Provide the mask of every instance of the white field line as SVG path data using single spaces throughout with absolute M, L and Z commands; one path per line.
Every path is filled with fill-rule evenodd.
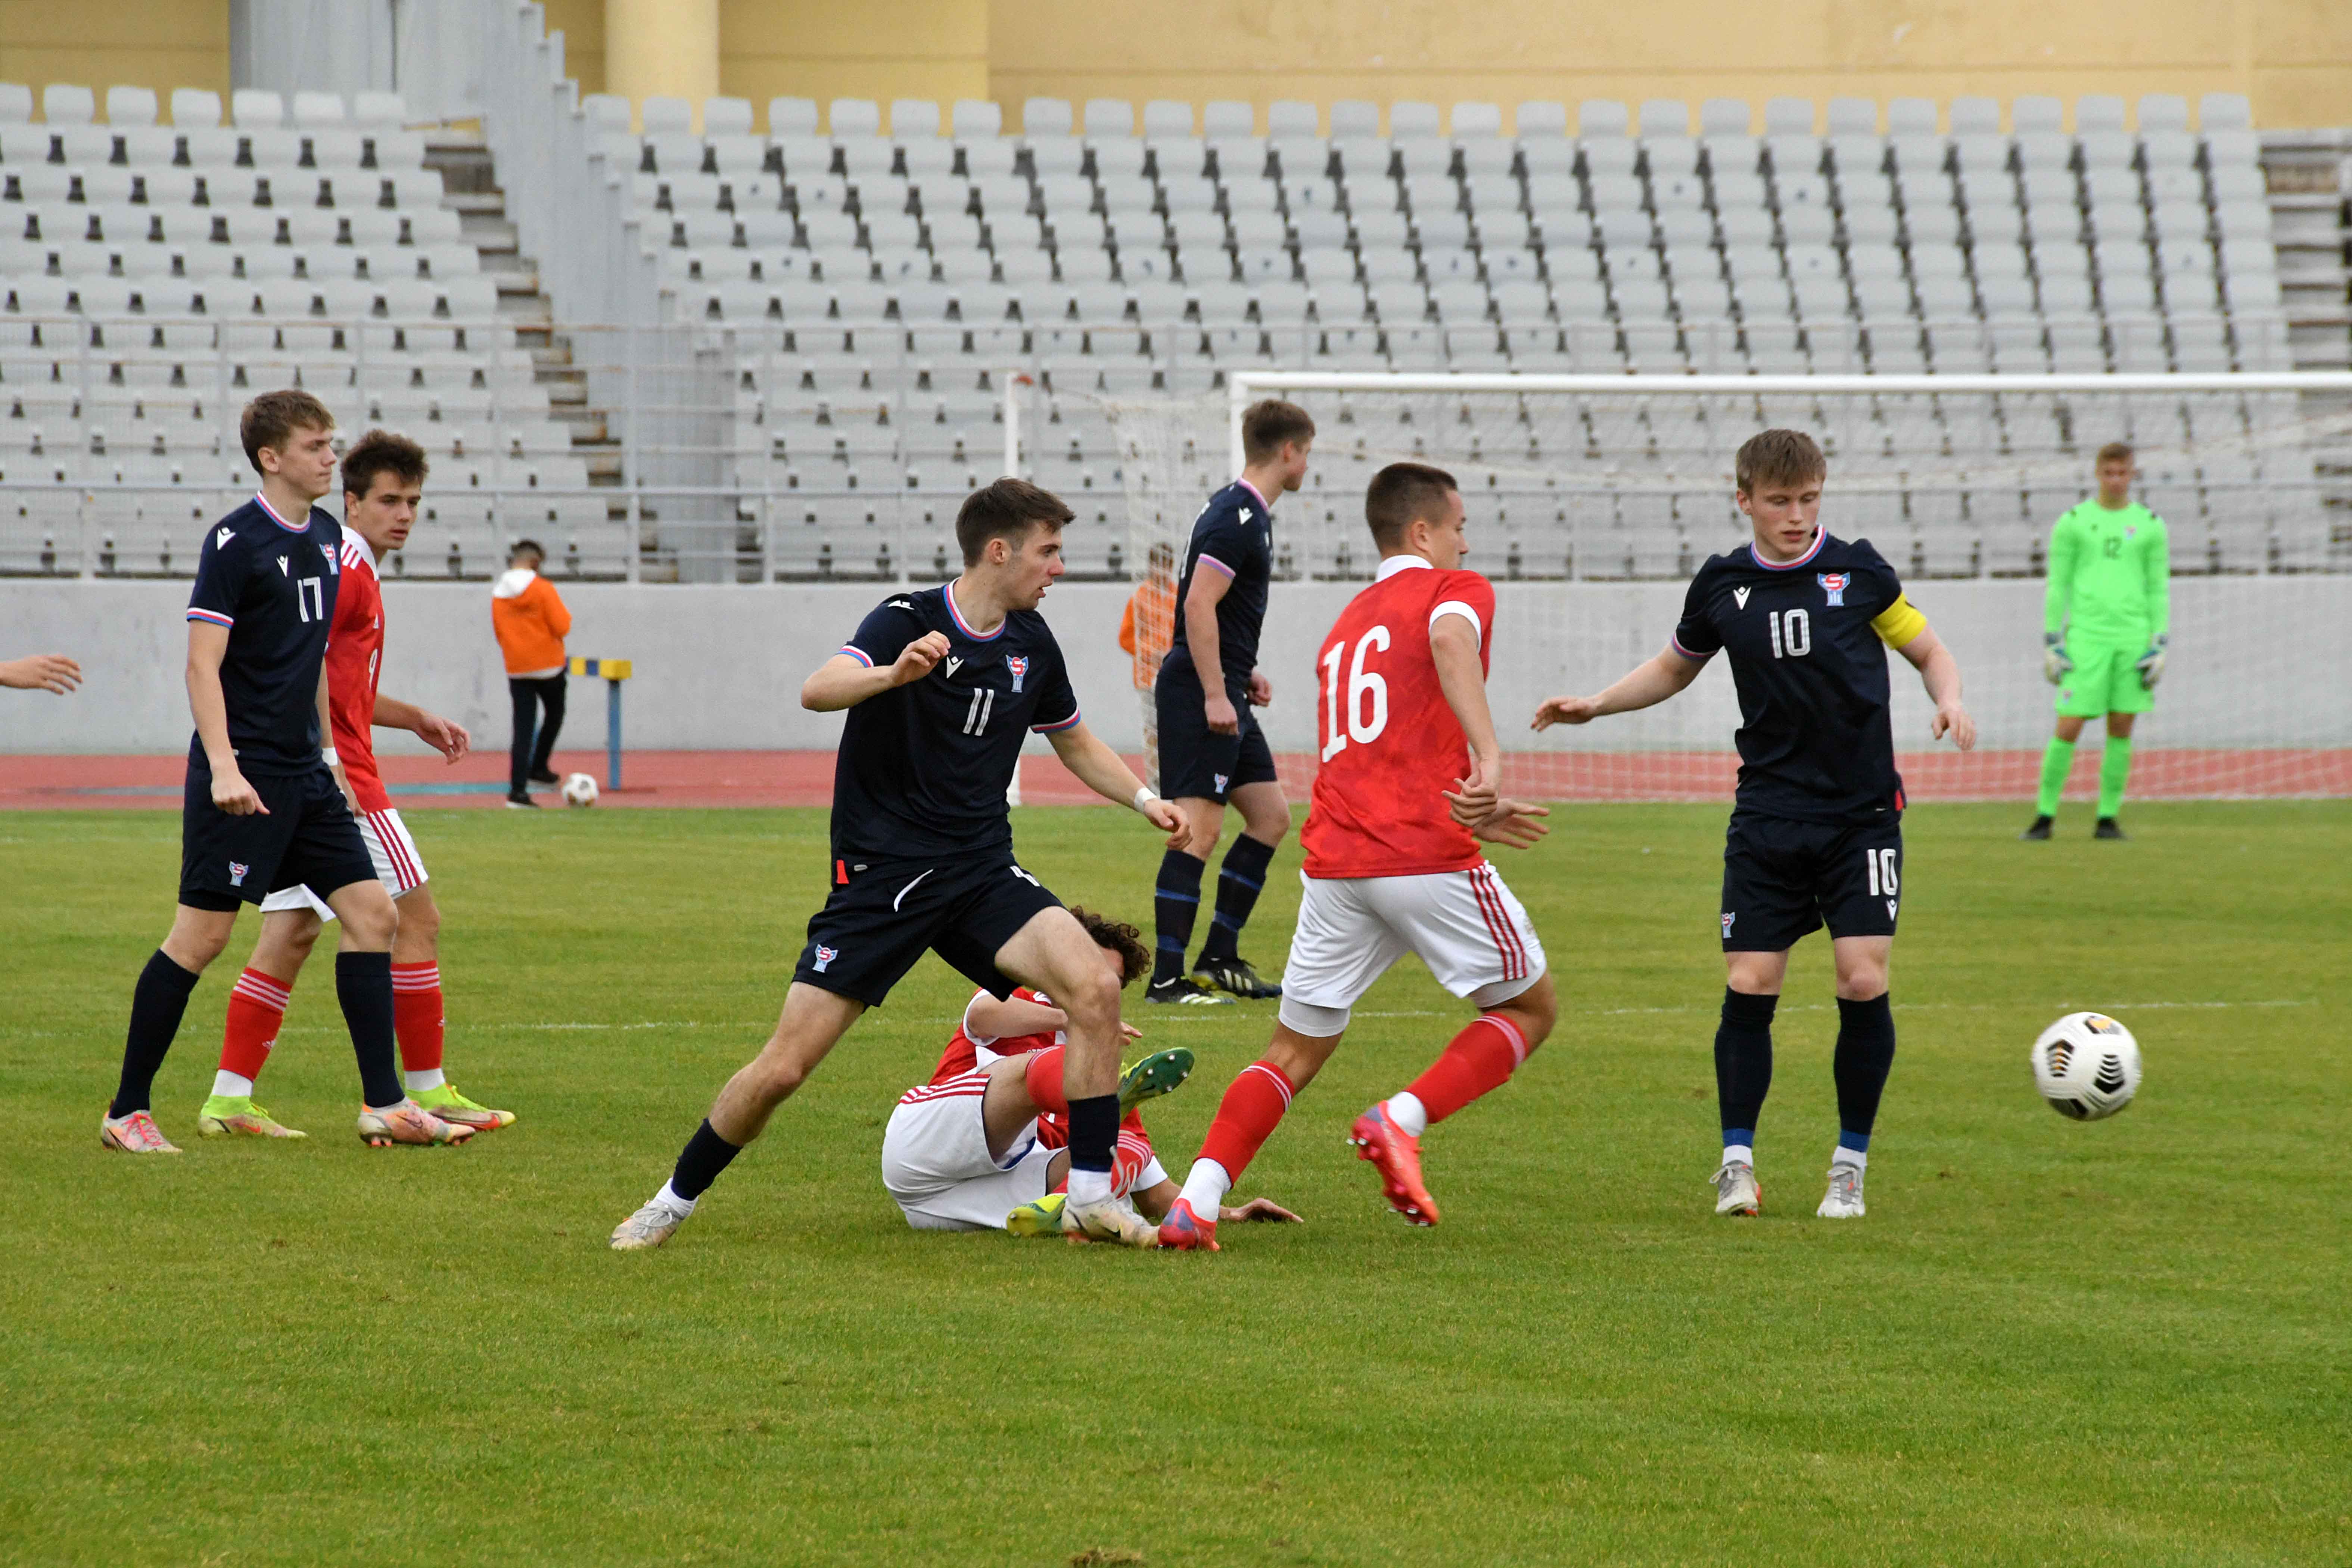
M 466 1032 L 620 1032 L 658 1030 L 772 1030 L 772 1021 L 654 1020 L 633 1022 L 493 1022 L 465 1025 Z M 2319 1005 L 2315 998 L 2233 1001 L 2158 1001 L 2096 1004 L 2098 1010 L 2116 1016 L 2148 1010 L 2223 1010 L 2303 1007 Z M 1563 1009 L 1572 1016 L 1684 1016 L 1715 1012 L 1715 1008 L 1696 1005 Z M 1897 1012 L 1960 1011 L 2015 1012 L 2033 1004 L 1943 1002 L 1894 1005 Z M 1140 1016 L 1153 1025 L 1202 1025 L 1227 1021 L 1204 1010 L 1161 1017 L 1153 1013 Z M 1437 1018 L 1456 1016 L 1454 1011 L 1433 1010 L 1357 1010 L 1356 1018 Z M 284 1028 L 284 1035 L 343 1035 L 341 1024 L 320 1024 Z M 954 1027 L 961 1023 L 959 1016 L 913 1019 L 914 1024 L 932 1027 Z M 26 1038 L 57 1037 L 67 1032 L 0 1030 L 0 1036 Z M 1829 1012 L 1833 1004 L 1785 1004 L 1780 1011 Z

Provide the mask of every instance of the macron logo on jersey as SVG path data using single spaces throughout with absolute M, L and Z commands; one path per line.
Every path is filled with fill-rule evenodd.
M 281 572 L 281 575 L 290 575 L 289 561 L 288 556 L 280 555 L 277 561 Z
M 1737 608 L 1744 609 L 1752 591 L 1751 587 L 1743 586 L 1733 589 Z
M 913 613 L 914 607 L 909 601 L 903 599 L 889 601 L 887 607 L 899 608 Z
M 216 547 L 226 547 L 235 537 L 234 530 L 226 525 L 217 529 L 215 539 Z
M 947 674 L 950 679 L 957 672 L 965 661 L 961 657 L 950 656 L 946 659 Z

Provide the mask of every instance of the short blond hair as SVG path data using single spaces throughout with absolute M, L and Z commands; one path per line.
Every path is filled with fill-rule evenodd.
M 1826 479 L 1826 459 L 1820 447 L 1804 432 L 1775 427 L 1750 437 L 1738 449 L 1735 461 L 1737 489 L 1742 494 L 1752 494 L 1757 486 L 1769 484 L 1800 484 Z

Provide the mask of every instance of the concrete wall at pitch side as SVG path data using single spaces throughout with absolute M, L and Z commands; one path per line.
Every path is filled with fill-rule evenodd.
M 625 700 L 627 743 L 646 749 L 830 749 L 842 721 L 799 708 L 798 685 L 889 591 L 881 584 L 692 587 L 576 584 L 562 589 L 575 616 L 572 651 L 635 660 Z M 2175 580 L 2173 659 L 2146 745 L 2352 745 L 2352 576 Z M 166 753 L 184 747 L 190 729 L 184 687 L 185 582 L 45 582 L 0 580 L 0 657 L 58 650 L 79 658 L 89 679 L 74 697 L 0 691 L 0 752 Z M 1728 676 L 1718 660 L 1683 698 L 1658 709 L 1536 738 L 1524 726 L 1537 701 L 1556 690 L 1596 690 L 1663 645 L 1682 604 L 1680 584 L 1501 584 L 1490 693 L 1505 744 L 1515 749 L 1727 749 L 1738 715 Z M 391 583 L 385 589 L 390 630 L 382 688 L 465 722 L 487 746 L 503 746 L 509 719 L 502 665 L 490 632 L 488 585 Z M 1911 593 L 1964 665 L 1969 701 L 1992 748 L 2037 747 L 2049 731 L 2050 690 L 2040 679 L 2040 582 L 1927 583 Z M 1044 608 L 1066 652 L 1090 726 L 1124 750 L 1139 746 L 1139 704 L 1115 637 L 1128 590 L 1118 585 L 1061 584 Z M 1277 751 L 1313 749 L 1315 652 L 1354 584 L 1279 584 L 1274 588 L 1262 660 L 1277 699 L 1261 717 Z M 1895 667 L 1897 745 L 1924 746 L 1928 709 L 1909 669 Z M 600 694 L 576 689 L 568 735 L 577 745 L 601 742 Z M 385 734 L 386 750 L 417 749 L 413 738 Z

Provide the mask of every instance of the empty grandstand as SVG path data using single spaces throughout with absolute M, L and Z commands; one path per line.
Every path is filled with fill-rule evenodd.
M 1657 100 L 1498 104 L 1213 102 L 1029 100 L 1012 126 L 994 102 L 794 99 L 688 100 L 581 96 L 530 10 L 487 23 L 484 139 L 404 129 L 396 97 L 304 94 L 173 92 L 167 125 L 151 91 L 65 87 L 0 89 L 0 476 L 9 487 L 0 572 L 142 575 L 189 572 L 195 530 L 247 486 L 233 416 L 251 389 L 297 383 L 323 395 L 348 425 L 402 427 L 433 451 L 432 514 L 393 569 L 406 577 L 483 577 L 517 532 L 551 534 L 557 573 L 646 580 L 899 579 L 947 573 L 954 505 L 1004 466 L 1010 413 L 1024 469 L 1106 524 L 1124 517 L 1120 405 L 1218 395 L 1237 371 L 1820 375 L 2276 372 L 2295 367 L 2260 142 L 2241 96 L 2089 98 L 1993 100 Z M 1879 476 L 1922 575 L 2031 574 L 2040 532 L 2105 439 L 2137 440 L 2181 570 L 2260 573 L 2352 567 L 2334 475 L 2340 419 L 2296 394 L 2208 391 L 2158 400 L 2044 395 L 1698 399 L 1613 406 L 1489 395 L 1337 398 L 1290 574 L 1346 576 L 1360 568 L 1322 541 L 1349 532 L 1366 467 L 1412 451 L 1475 475 L 1498 521 L 1486 570 L 1532 577 L 1674 577 L 1730 533 L 1721 468 L 1737 430 L 1783 421 L 1822 430 L 1843 473 Z M 1076 570 L 1118 578 L 1133 554 L 1118 525 L 1073 535 Z

